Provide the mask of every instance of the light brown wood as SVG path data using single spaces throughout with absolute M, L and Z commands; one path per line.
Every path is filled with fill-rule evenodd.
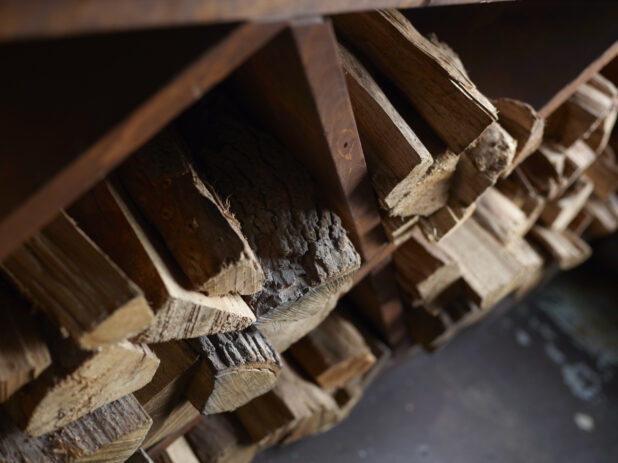
M 589 231 L 594 237 L 606 236 L 618 230 L 618 199 L 615 194 L 604 200 L 602 200 L 594 196 L 589 199 L 585 206 L 585 212 L 590 216 L 591 220 Z
M 488 126 L 474 142 L 461 156 L 454 175 L 450 192 L 450 198 L 459 202 L 462 206 L 466 207 L 474 203 L 485 190 L 496 183 L 498 179 L 511 165 L 516 152 L 517 142 L 496 122 Z
M 164 416 L 156 431 L 148 433 L 148 434 L 144 440 L 144 446 L 149 447 L 178 432 L 190 423 L 202 417 L 201 416 L 198 410 L 186 399 L 182 399 L 172 410 L 168 415 Z
M 188 290 L 185 277 L 160 239 L 136 209 L 121 187 L 106 179 L 97 185 L 70 208 L 69 213 L 95 242 L 141 287 L 154 311 L 154 318 L 148 327 L 134 339 L 139 342 L 156 343 L 174 339 L 191 338 L 226 331 L 244 329 L 255 321 L 255 315 L 239 295 L 210 297 L 198 292 Z
M 397 217 L 388 216 L 385 212 L 382 217 L 382 224 L 390 242 L 397 246 L 407 241 L 410 237 L 413 229 L 419 220 L 419 216 Z
M 474 212 L 476 208 L 476 203 L 474 202 L 466 206 L 456 199 L 452 198 L 445 205 L 429 216 L 420 218 L 420 224 L 426 237 L 435 242 L 439 241 L 451 234 L 469 218 Z
M 585 142 L 597 153 L 601 153 L 607 145 L 617 118 L 618 112 L 618 90 L 612 82 L 601 75 L 597 74 L 587 83 L 600 91 L 613 101 L 613 105 L 610 111 L 603 119 L 595 130 L 587 136 L 583 137 Z
M 538 150 L 526 159 L 521 165 L 521 170 L 526 178 L 536 191 L 544 197 L 551 200 L 557 197 L 566 187 L 565 167 L 566 161 L 565 149 L 561 146 L 549 143 L 543 143 Z
M 96 351 L 78 351 L 70 340 L 56 339 L 49 343 L 53 362 L 51 367 L 37 378 L 18 391 L 6 404 L 7 410 L 24 431 L 33 436 L 40 436 L 64 426 L 102 406 L 139 389 L 151 380 L 159 364 L 159 360 L 146 345 L 134 345 L 126 341 L 101 348 Z
M 80 346 L 87 349 L 108 345 L 135 335 L 148 326 L 152 319 L 153 314 L 140 290 L 75 224 L 64 212 L 1 263 L 2 268 L 26 296 L 43 309 L 61 326 L 65 327 Z
M 549 117 L 548 124 L 548 136 L 564 146 L 569 147 L 578 139 L 586 138 L 597 129 L 607 115 L 613 110 L 615 99 L 607 95 L 606 91 L 599 89 L 598 85 L 589 82 L 580 86 L 568 100 Z
M 4 413 L 0 413 L 0 461 L 12 462 L 49 463 L 65 462 L 70 463 L 122 463 L 133 454 L 142 442 L 151 424 L 151 420 L 138 403 L 130 394 L 93 411 L 92 412 L 54 432 L 35 438 L 25 435 Z
M 289 443 L 305 436 L 317 433 L 332 425 L 336 418 L 337 404 L 331 396 L 318 387 L 302 378 L 286 364 L 274 389 L 262 396 L 255 399 L 234 412 L 251 437 L 252 441 L 257 443 L 261 447 L 269 446 L 278 443 Z
M 237 418 L 232 414 L 220 414 L 204 417 L 197 426 L 186 435 L 186 439 L 201 463 L 250 463 L 253 459 L 257 452 L 257 446 L 251 443 L 249 436 Z
M 542 224 L 557 231 L 562 231 L 566 229 L 570 223 L 584 207 L 588 199 L 592 193 L 594 187 L 591 181 L 586 179 L 579 179 L 564 195 L 557 199 L 547 203 L 541 215 L 540 220 Z
M 211 296 L 223 296 L 231 293 L 244 294 L 254 294 L 260 289 L 264 279 L 262 270 L 241 231 L 238 222 L 208 185 L 201 181 L 188 160 L 185 146 L 174 130 L 167 128 L 127 160 L 120 170 L 123 184 L 150 222 L 155 226 L 178 263 L 191 282 L 193 289 Z
M 413 235 L 408 241 L 398 248 L 393 255 L 393 259 L 397 272 L 397 279 L 402 288 L 416 299 L 420 299 L 425 307 L 429 308 L 444 291 L 461 277 L 461 272 L 456 261 L 449 256 L 442 248 L 435 243 L 429 242 L 418 226 L 413 229 Z
M 334 306 L 339 296 L 351 287 L 351 276 L 360 266 L 360 258 L 341 223 L 341 219 L 323 200 L 316 184 L 307 171 L 274 137 L 256 128 L 256 123 L 243 113 L 232 100 L 220 93 L 211 93 L 210 97 L 194 107 L 180 127 L 194 156 L 198 175 L 207 182 L 215 185 L 220 196 L 229 198 L 230 210 L 238 219 L 246 236 L 264 271 L 266 279 L 262 291 L 244 298 L 258 317 L 256 325 L 277 351 L 283 351 L 321 321 Z
M 537 225 L 531 229 L 531 235 L 547 252 L 558 264 L 559 268 L 563 270 L 567 270 L 573 268 L 582 263 L 590 257 L 592 251 L 589 245 L 578 236 L 569 230 L 557 231 Z
M 608 146 L 604 150 L 592 164 L 586 169 L 585 173 L 586 177 L 590 178 L 594 185 L 594 191 L 595 195 L 602 199 L 608 199 L 618 188 L 618 165 L 615 154 L 612 148 Z
M 356 329 L 351 323 L 336 313 L 331 313 L 321 324 L 296 343 L 290 347 L 290 353 L 303 370 L 320 386 L 324 388 L 331 388 L 342 387 L 354 377 L 364 374 L 375 364 L 376 360 L 360 333 Z
M 375 64 L 378 69 L 401 89 L 434 129 L 454 152 L 459 153 L 468 147 L 492 121 L 497 120 L 497 110 L 477 89 L 441 49 L 420 34 L 400 12 L 393 10 L 382 11 L 336 16 L 334 20 L 338 32 L 359 51 Z
M 265 337 L 254 326 L 242 331 L 205 336 L 188 341 L 189 343 L 200 356 L 201 361 L 186 391 L 186 396 L 202 414 L 214 414 L 234 410 L 270 390 L 274 387 L 281 369 L 281 359 Z
M 520 263 L 524 270 L 517 289 L 517 295 L 520 296 L 526 293 L 537 285 L 544 275 L 544 260 L 540 253 L 536 251 L 526 238 L 519 238 L 508 247 L 508 253 Z
M 363 146 L 363 150 L 376 192 L 383 208 L 394 216 L 403 216 L 409 207 L 406 203 L 409 199 L 409 190 L 426 172 L 433 162 L 432 158 L 427 149 L 406 123 L 368 71 L 355 56 L 340 44 L 339 54 L 350 93 L 351 101 Z
M 561 191 L 562 195 L 569 187 L 573 185 L 596 159 L 597 155 L 590 147 L 580 140 L 577 140 L 571 147 L 565 151 L 565 168 L 564 172 L 565 180 Z
M 493 236 L 483 229 L 472 217 L 462 225 L 453 233 L 440 241 L 439 245 L 457 262 L 461 270 L 462 276 L 467 285 L 470 295 L 477 304 L 483 309 L 489 308 L 517 287 L 524 270 L 520 264 L 513 258 Z
M 503 175 L 507 176 L 524 160 L 538 148 L 542 141 L 544 133 L 544 120 L 539 116 L 531 105 L 514 99 L 506 98 L 500 98 L 492 101 L 498 110 L 499 122 L 504 128 L 517 142 L 517 149 L 511 165 L 506 169 Z
M 25 384 L 39 376 L 51 364 L 51 357 L 44 338 L 38 329 L 34 319 L 28 312 L 32 312 L 32 308 L 6 281 L 0 280 L 0 403 L 4 402 L 16 391 Z
M 528 215 L 497 188 L 489 188 L 478 201 L 474 216 L 475 220 L 486 230 L 490 232 L 497 240 L 507 247 L 524 236 L 534 224 L 539 214 Z
M 156 459 L 156 463 L 200 463 L 185 438 L 181 436 L 165 449 L 165 451 Z

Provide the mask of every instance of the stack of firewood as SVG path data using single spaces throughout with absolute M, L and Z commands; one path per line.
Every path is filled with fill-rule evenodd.
M 260 117 L 235 96 L 247 80 L 237 76 L 210 93 L 2 262 L 0 325 L 0 462 L 150 462 L 144 448 L 162 462 L 249 462 L 259 450 L 324 431 L 346 417 L 391 353 L 350 302 L 339 299 L 352 288 L 361 260 L 328 197 L 286 145 L 261 125 Z M 609 142 L 618 110 L 618 90 L 599 74 L 585 83 L 545 123 L 528 104 L 510 99 L 489 100 L 477 90 L 454 51 L 434 37 L 425 38 L 396 10 L 334 17 L 341 62 L 368 167 L 388 238 L 397 248 L 392 256 L 411 338 L 428 349 L 435 349 L 463 327 L 477 320 L 508 294 L 524 294 L 536 285 L 552 261 L 564 270 L 583 262 L 591 252 L 581 235 L 602 236 L 618 229 L 618 163 Z M 192 430 L 165 449 L 168 437 L 192 426 Z

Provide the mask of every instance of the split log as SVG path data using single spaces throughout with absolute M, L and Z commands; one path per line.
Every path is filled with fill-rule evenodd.
M 473 300 L 483 309 L 489 308 L 508 294 L 519 284 L 520 279 L 523 275 L 523 268 L 499 243 L 472 218 L 469 219 L 452 234 L 440 241 L 439 245 L 458 263 L 461 270 L 463 279 Z
M 120 341 L 136 334 L 149 325 L 153 315 L 141 291 L 75 224 L 65 213 L 61 213 L 58 217 L 9 256 L 1 265 L 4 270 L 29 299 L 46 311 L 59 325 L 66 328 L 82 349 L 90 349 Z
M 255 316 L 240 296 L 209 297 L 201 293 L 186 289 L 189 285 L 184 275 L 159 238 L 143 219 L 121 187 L 108 180 L 100 183 L 76 202 L 68 211 L 91 238 L 142 288 L 155 313 L 154 318 L 148 327 L 133 340 L 138 342 L 157 343 L 174 339 L 191 338 L 226 331 L 243 329 L 255 322 Z
M 408 240 L 412 234 L 412 231 L 419 220 L 419 216 L 397 217 L 388 216 L 385 212 L 382 216 L 382 224 L 390 242 L 397 246 Z
M 481 133 L 489 124 L 497 120 L 497 111 L 489 101 L 481 94 L 467 77 L 442 49 L 421 35 L 400 12 L 392 9 L 373 12 L 337 16 L 333 18 L 338 32 L 348 42 L 357 49 L 397 86 L 402 90 L 423 116 L 451 149 L 457 153 L 466 149 Z
M 618 190 L 618 164 L 615 153 L 611 147 L 606 147 L 605 149 L 591 165 L 586 170 L 584 175 L 593 181 L 595 195 L 601 199 L 605 200 L 609 198 L 614 192 Z
M 417 299 L 421 300 L 424 306 L 429 307 L 436 301 L 441 294 L 461 277 L 461 272 L 458 264 L 437 244 L 429 242 L 418 227 L 414 227 L 413 236 L 395 251 L 393 258 L 397 272 L 397 280 L 403 289 Z
M 505 171 L 503 175 L 507 176 L 524 160 L 531 154 L 538 149 L 542 141 L 544 133 L 544 121 L 529 104 L 513 99 L 505 98 L 501 98 L 493 101 L 498 111 L 500 125 L 517 141 L 517 147 L 515 155 L 511 164 Z
M 160 422 L 156 431 L 148 433 L 143 444 L 145 447 L 149 447 L 169 436 L 177 433 L 184 428 L 202 418 L 199 412 L 188 400 L 182 399 L 164 419 Z
M 557 231 L 565 230 L 569 224 L 585 206 L 586 202 L 592 193 L 594 187 L 591 181 L 580 178 L 563 196 L 547 203 L 540 217 L 542 224 Z
M 0 337 L 0 403 L 4 402 L 10 397 L 22 386 L 38 377 L 51 363 L 51 357 L 44 338 L 37 328 L 35 321 L 27 313 L 33 309 L 7 282 L 0 280 L 0 326 L 2 330 Z
M 609 141 L 618 115 L 618 91 L 612 82 L 608 80 L 598 73 L 587 83 L 605 94 L 609 98 L 613 101 L 613 106 L 608 115 L 603 119 L 595 130 L 589 136 L 584 137 L 584 141 L 597 153 L 602 153 Z
M 145 440 L 149 441 L 153 435 L 159 433 L 171 414 L 183 399 L 185 391 L 196 370 L 199 360 L 199 355 L 185 343 L 172 341 L 164 343 L 152 345 L 152 349 L 160 360 L 160 366 L 150 382 L 140 389 L 134 392 L 134 395 L 151 418 L 153 423 Z
M 563 270 L 567 270 L 578 266 L 590 257 L 592 251 L 589 245 L 578 236 L 569 230 L 557 231 L 537 225 L 531 229 L 531 235 L 547 252 L 558 264 L 559 268 Z
M 363 374 L 375 364 L 376 360 L 361 335 L 351 323 L 336 313 L 331 313 L 321 324 L 289 348 L 291 355 L 306 373 L 320 386 L 324 388 L 333 388 L 342 387 L 354 377 Z
M 488 126 L 477 139 L 462 155 L 456 169 L 451 188 L 450 197 L 457 200 L 464 207 L 471 205 L 488 188 L 494 185 L 498 179 L 511 165 L 516 151 L 517 143 L 497 122 Z
M 200 421 L 198 425 L 185 436 L 193 451 L 201 463 L 251 463 L 257 452 L 257 445 L 251 443 L 250 437 L 237 418 L 232 414 L 220 414 L 206 417 Z
M 486 230 L 490 232 L 497 240 L 507 247 L 524 236 L 532 227 L 538 218 L 538 214 L 528 215 L 515 204 L 497 188 L 489 188 L 478 201 L 474 217 L 477 222 Z
M 48 341 L 52 356 L 52 365 L 37 378 L 20 389 L 5 405 L 8 411 L 21 428 L 30 435 L 39 436 L 62 427 L 102 406 L 120 398 L 141 388 L 151 380 L 159 364 L 159 360 L 146 345 L 134 345 L 125 341 L 93 351 L 83 351 L 76 349 L 70 340 L 54 339 Z
M 168 446 L 163 453 L 156 458 L 156 463 L 201 463 L 193 452 L 186 439 L 181 436 Z
M 576 141 L 569 149 L 565 150 L 565 168 L 564 173 L 565 181 L 563 185 L 561 193 L 563 193 L 580 178 L 583 173 L 593 164 L 597 157 L 596 153 L 587 145 L 581 141 Z
M 594 196 L 589 199 L 585 206 L 585 210 L 591 219 L 590 226 L 590 233 L 595 237 L 606 236 L 618 230 L 618 197 L 614 195 L 605 200 L 602 200 Z
M 332 309 L 340 295 L 351 287 L 351 274 L 359 268 L 360 258 L 349 239 L 339 217 L 321 201 L 316 184 L 303 167 L 272 137 L 254 128 L 254 124 L 236 110 L 234 105 L 222 95 L 210 93 L 210 98 L 193 107 L 180 124 L 195 159 L 198 175 L 210 184 L 216 184 L 218 193 L 229 199 L 230 209 L 242 225 L 243 230 L 265 273 L 265 282 L 262 291 L 244 298 L 259 318 L 256 324 L 277 351 L 282 351 L 318 324 Z
M 518 286 L 516 294 L 520 297 L 538 285 L 544 274 L 544 259 L 525 238 L 519 238 L 508 247 L 508 251 L 511 256 L 518 261 L 524 270 Z
M 4 413 L 0 413 L 0 461 L 13 462 L 50 463 L 122 463 L 140 446 L 152 422 L 133 396 L 129 395 L 101 407 L 56 431 L 34 439 L 24 434 Z
M 602 90 L 597 84 L 589 82 L 581 85 L 567 101 L 552 114 L 548 120 L 548 128 L 547 133 L 549 137 L 565 147 L 570 147 L 575 141 L 589 137 L 597 128 L 608 114 L 613 110 L 615 99 L 608 95 L 606 90 Z
M 467 206 L 462 205 L 457 199 L 449 199 L 449 201 L 441 208 L 429 216 L 420 218 L 420 224 L 426 236 L 433 242 L 438 242 L 453 232 L 469 218 L 472 216 L 476 208 L 476 203 L 474 202 Z
M 187 159 L 183 144 L 175 132 L 169 129 L 157 136 L 128 159 L 120 170 L 123 184 L 148 219 L 158 230 L 167 246 L 190 281 L 193 289 L 211 296 L 222 296 L 232 293 L 253 294 L 259 290 L 264 280 L 263 273 L 244 237 L 236 220 L 219 198 L 200 180 Z
M 496 189 L 513 204 L 524 213 L 527 218 L 529 226 L 525 231 L 527 232 L 537 220 L 542 212 L 546 203 L 545 198 L 538 193 L 524 172 L 521 168 L 516 168 L 508 178 L 500 179 L 496 185 Z
M 374 188 L 382 206 L 390 215 L 397 216 L 407 215 L 410 189 L 419 181 L 433 162 L 432 157 L 426 148 L 398 112 L 365 67 L 347 49 L 340 45 L 339 52 L 350 93 L 351 101 L 363 146 L 363 151 L 372 177 Z
M 547 143 L 543 143 L 538 150 L 526 159 L 521 165 L 522 171 L 535 190 L 544 197 L 550 200 L 556 198 L 566 186 L 565 173 L 566 156 L 564 148 L 557 145 Z
M 254 326 L 242 331 L 201 337 L 188 342 L 200 356 L 201 361 L 185 395 L 202 414 L 213 414 L 234 410 L 273 388 L 281 371 L 281 360 L 266 338 Z
M 290 443 L 299 439 L 325 430 L 336 422 L 337 410 L 337 405 L 333 398 L 319 387 L 302 379 L 289 365 L 285 365 L 274 389 L 262 396 L 257 398 L 234 412 L 251 437 L 252 441 L 262 448 L 278 443 Z

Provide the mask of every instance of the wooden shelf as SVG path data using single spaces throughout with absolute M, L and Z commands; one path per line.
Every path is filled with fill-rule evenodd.
M 618 4 L 607 2 L 536 2 L 525 1 L 478 6 L 453 7 L 446 9 L 409 10 L 406 14 L 413 24 L 424 34 L 435 33 L 441 41 L 448 43 L 460 56 L 472 80 L 483 93 L 492 98 L 511 97 L 529 103 L 545 118 L 571 95 L 579 85 L 589 79 L 618 54 Z
M 11 43 L 0 46 L 4 72 L 0 76 L 0 133 L 5 154 L 0 160 L 0 259 L 55 216 L 60 209 L 68 205 L 224 77 L 283 28 L 283 23 L 193 28 L 171 31 L 151 31 L 42 42 Z
M 244 0 L 104 0 L 0 0 L 0 41 L 21 40 L 28 38 L 54 37 L 99 32 L 111 32 L 124 30 L 193 25 L 220 22 L 247 21 L 277 21 L 300 17 L 333 14 L 340 12 L 384 8 L 404 8 L 498 1 L 506 0 L 332 0 L 266 1 Z

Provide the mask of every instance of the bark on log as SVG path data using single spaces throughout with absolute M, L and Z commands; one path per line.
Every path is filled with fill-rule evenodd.
M 192 284 L 192 289 L 203 292 L 211 296 L 223 296 L 231 293 L 252 294 L 259 290 L 264 280 L 264 275 L 245 239 L 238 223 L 219 198 L 199 179 L 185 155 L 186 151 L 181 140 L 171 128 L 157 136 L 126 161 L 120 171 L 124 186 L 148 219 L 157 228 L 174 257 Z

